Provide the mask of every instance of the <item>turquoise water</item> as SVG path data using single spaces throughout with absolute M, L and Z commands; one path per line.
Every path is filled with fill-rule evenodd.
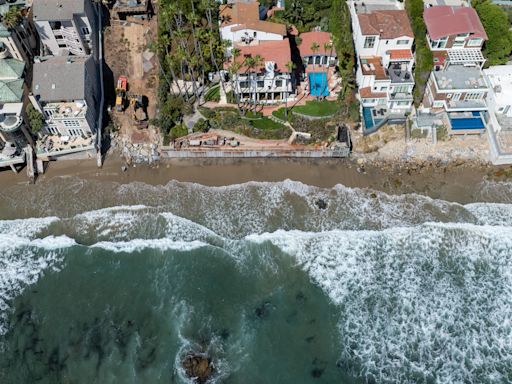
M 309 75 L 310 92 L 312 96 L 329 96 L 328 83 L 327 74 L 324 72 L 310 72 Z
M 51 187 L 59 204 L 49 205 L 46 193 L 34 194 L 30 205 L 45 213 L 38 217 L 0 221 L 0 383 L 187 383 L 180 362 L 188 352 L 206 353 L 215 365 L 214 383 L 500 383 L 512 381 L 512 188 L 509 184 L 474 186 L 487 202 L 462 205 L 415 195 L 392 196 L 374 191 L 337 186 L 327 190 L 289 181 L 278 183 L 252 183 L 215 189 L 176 181 L 157 188 L 140 183 L 125 185 L 105 184 L 69 178 L 55 181 Z M 110 203 L 125 205 L 99 208 Z

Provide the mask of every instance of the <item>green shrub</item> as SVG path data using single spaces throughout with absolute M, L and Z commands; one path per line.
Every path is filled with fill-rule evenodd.
M 182 124 L 180 124 L 171 128 L 170 133 L 169 135 L 171 140 L 172 140 L 188 135 L 188 128 Z

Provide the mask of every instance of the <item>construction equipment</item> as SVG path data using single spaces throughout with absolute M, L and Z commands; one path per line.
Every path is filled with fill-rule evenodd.
M 145 128 L 148 124 L 147 119 L 146 106 L 144 102 L 144 97 L 141 95 L 129 95 L 128 97 L 130 101 L 130 105 L 131 105 L 133 109 L 133 113 L 132 117 L 135 122 L 139 128 Z
M 118 79 L 116 89 L 116 103 L 115 107 L 118 112 L 122 112 L 124 109 L 124 104 L 126 96 L 127 86 L 127 80 L 126 76 L 120 76 Z

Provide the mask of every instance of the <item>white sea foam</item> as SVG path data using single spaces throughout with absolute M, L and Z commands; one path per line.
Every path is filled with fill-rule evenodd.
M 98 248 L 117 253 L 128 253 L 139 252 L 145 249 L 153 249 L 161 251 L 173 250 L 186 252 L 203 247 L 208 246 L 208 244 L 200 241 L 176 241 L 165 238 L 160 239 L 134 239 L 129 241 L 119 242 L 99 242 L 90 246 L 93 248 Z
M 485 382 L 496 383 L 507 382 L 512 364 L 512 227 L 478 226 L 474 225 L 430 223 L 410 228 L 397 228 L 380 231 L 333 231 L 322 233 L 307 233 L 296 231 L 249 236 L 248 241 L 260 243 L 269 242 L 295 257 L 301 265 L 341 309 L 340 329 L 342 350 L 340 363 L 353 373 L 375 378 L 377 382 L 417 383 L 427 380 L 439 383 Z
M 61 254 L 61 250 L 72 246 L 76 244 L 73 240 L 65 236 L 56 237 L 52 236 L 40 239 L 36 239 L 32 240 L 10 234 L 0 234 L 0 334 L 7 332 L 6 322 L 8 315 L 8 302 L 23 291 L 26 286 L 35 283 L 44 271 L 50 269 L 54 269 L 62 259 Z
M 36 236 L 46 229 L 51 225 L 59 221 L 59 218 L 55 217 L 47 217 L 43 218 L 34 218 L 11 220 L 0 220 L 0 234 L 13 235 L 21 237 L 32 238 Z
M 484 225 L 491 225 L 512 226 L 512 204 L 483 203 L 473 203 L 471 204 L 466 204 L 464 207 L 475 216 L 477 223 Z

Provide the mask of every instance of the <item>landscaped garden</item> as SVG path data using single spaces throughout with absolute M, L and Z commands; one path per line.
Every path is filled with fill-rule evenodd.
M 315 117 L 323 117 L 327 118 L 332 116 L 336 114 L 340 110 L 340 106 L 339 102 L 335 101 L 329 101 L 325 100 L 319 101 L 316 100 L 306 101 L 306 105 L 295 106 L 288 109 L 288 118 L 285 117 L 285 109 L 284 107 L 277 110 L 272 113 L 273 115 L 281 120 L 286 121 L 286 120 L 290 121 L 293 114 L 300 115 L 310 116 Z

